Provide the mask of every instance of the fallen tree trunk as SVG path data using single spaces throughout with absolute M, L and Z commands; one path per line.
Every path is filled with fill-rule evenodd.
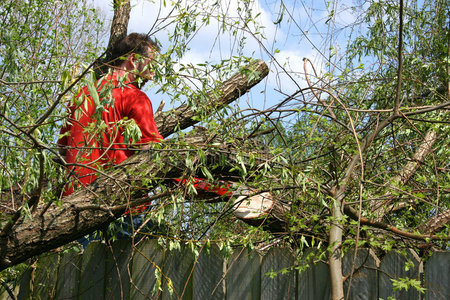
M 140 199 L 145 193 L 142 187 L 141 178 L 146 179 L 150 177 L 154 178 L 170 176 L 173 167 L 154 164 L 151 156 L 146 151 L 134 156 L 105 176 L 100 177 L 92 184 L 85 189 L 79 190 L 64 199 L 62 205 L 53 204 L 48 207 L 44 204 L 38 206 L 32 218 L 21 216 L 8 232 L 3 232 L 0 238 L 0 270 L 21 262 L 28 258 L 65 244 L 82 236 L 111 222 L 124 213 L 127 208 L 133 205 L 133 201 Z M 168 151 L 160 154 L 161 161 L 170 161 L 173 155 Z
M 3 233 L 0 237 L 0 270 L 12 266 L 29 258 L 60 246 L 77 239 L 112 222 L 131 208 L 168 195 L 171 191 L 162 192 L 149 198 L 148 191 L 169 179 L 181 177 L 186 169 L 184 163 L 187 156 L 193 154 L 190 149 L 184 149 L 174 152 L 172 146 L 168 144 L 159 149 L 147 150 L 135 155 L 113 169 L 105 176 L 101 176 L 86 188 L 77 191 L 64 199 L 60 206 L 54 203 L 49 206 L 43 204 L 39 205 L 31 218 L 22 215 L 7 233 Z M 260 194 L 256 191 L 242 191 L 242 196 L 234 200 L 233 212 L 236 217 L 251 225 L 258 226 L 272 226 L 276 231 L 285 223 L 284 214 L 289 207 L 274 199 L 267 193 Z M 209 155 L 207 147 L 198 150 L 203 151 Z M 150 179 L 153 185 L 146 184 Z M 157 159 L 161 163 L 154 163 Z M 211 155 L 216 155 L 213 150 Z

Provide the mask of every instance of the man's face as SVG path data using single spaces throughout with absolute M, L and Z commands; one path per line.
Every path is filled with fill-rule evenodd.
M 152 47 L 148 47 L 146 56 L 136 54 L 134 63 L 135 67 L 135 80 L 138 86 L 138 87 L 142 88 L 148 80 L 153 80 L 155 74 L 153 70 L 153 63 L 156 53 Z

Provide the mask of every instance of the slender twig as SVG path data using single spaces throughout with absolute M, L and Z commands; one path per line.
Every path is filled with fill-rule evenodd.
M 402 55 L 403 49 L 403 0 L 400 0 L 399 7 L 399 36 L 398 41 L 399 39 L 398 54 L 398 60 L 397 79 L 396 98 L 395 96 L 394 113 L 395 115 L 399 115 L 400 111 L 400 104 L 401 92 L 402 80 L 403 58 L 403 53 Z
M 52 83 L 61 83 L 61 81 L 59 80 L 42 80 L 34 81 L 16 82 L 9 82 L 2 79 L 0 79 L 0 83 L 4 84 L 5 85 L 28 85 L 35 84 Z

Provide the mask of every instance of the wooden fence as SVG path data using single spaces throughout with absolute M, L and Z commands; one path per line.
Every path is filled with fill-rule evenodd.
M 314 262 L 305 257 L 297 261 L 290 250 L 282 248 L 272 248 L 264 256 L 242 249 L 235 250 L 232 256 L 225 260 L 216 245 L 212 245 L 209 251 L 201 251 L 197 257 L 186 246 L 180 250 L 166 251 L 153 240 L 147 240 L 138 245 L 137 250 L 132 249 L 129 241 L 116 241 L 109 249 L 105 244 L 94 242 L 89 245 L 82 255 L 72 252 L 47 254 L 41 257 L 34 268 L 25 272 L 21 279 L 21 284 L 12 291 L 18 299 L 148 299 L 227 299 L 231 300 L 252 299 L 330 299 L 330 282 L 327 264 L 319 261 Z M 450 299 L 450 252 L 435 252 L 424 266 L 414 251 L 405 251 L 401 254 L 394 251 L 389 253 L 380 261 L 372 252 L 365 249 L 359 249 L 356 256 L 348 252 L 344 258 L 343 273 L 347 278 L 345 282 L 346 292 L 349 288 L 349 299 L 387 299 L 391 296 L 395 299 Z M 413 288 L 398 290 L 394 290 L 393 280 L 404 282 L 414 280 L 419 281 L 426 290 L 423 294 Z M 0 299 L 12 299 L 3 289 Z

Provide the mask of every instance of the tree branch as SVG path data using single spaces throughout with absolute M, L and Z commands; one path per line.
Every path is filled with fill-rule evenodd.
M 435 233 L 439 231 L 445 227 L 445 226 L 450 224 L 450 209 L 448 209 L 428 220 L 426 223 L 419 227 L 419 231 L 421 231 L 430 234 Z
M 400 112 L 400 104 L 401 92 L 402 80 L 403 58 L 403 53 L 402 55 L 403 49 L 403 0 L 400 0 L 399 7 L 399 32 L 398 34 L 399 38 L 398 40 L 399 44 L 398 49 L 398 59 L 397 80 L 397 84 L 395 101 L 394 106 L 394 114 L 399 116 Z
M 403 185 L 407 183 L 411 177 L 423 162 L 425 158 L 431 151 L 433 146 L 437 139 L 437 135 L 434 130 L 430 129 L 426 134 L 422 143 L 417 149 L 413 157 L 402 169 L 399 173 L 399 175 L 395 176 L 390 183 L 392 185 Z M 371 201 L 371 205 L 374 209 L 374 211 L 377 216 L 377 220 L 381 220 L 388 212 L 395 208 L 388 205 L 393 201 L 392 193 L 388 192 L 381 198 L 388 198 L 390 199 L 381 203 L 376 203 L 379 201 Z
M 111 61 L 112 48 L 123 38 L 127 35 L 127 32 L 131 9 L 130 0 L 114 0 L 113 2 L 114 14 L 112 22 L 111 27 L 109 42 L 107 48 L 105 52 L 105 57 L 100 61 L 95 69 L 95 71 L 97 78 L 100 78 L 102 74 L 106 73 L 108 68 L 109 67 L 105 64 Z
M 423 241 L 432 240 L 450 240 L 450 237 L 445 237 L 436 235 L 428 234 L 413 233 L 402 230 L 394 226 L 378 221 L 369 219 L 365 217 L 360 216 L 358 212 L 350 206 L 346 206 L 344 211 L 348 216 L 354 220 L 360 220 L 361 224 L 370 226 L 376 228 L 382 229 L 393 233 L 400 236 L 416 240 L 425 240 Z
M 254 86 L 267 76 L 269 71 L 267 66 L 263 60 L 256 60 L 244 67 L 241 72 L 236 74 L 219 86 L 215 91 L 211 92 L 205 97 L 210 102 L 208 103 L 212 111 L 219 109 L 231 103 L 247 92 Z M 173 110 L 155 115 L 155 121 L 159 129 L 160 133 L 163 137 L 167 137 L 174 132 L 175 128 L 182 130 L 191 126 L 199 122 L 198 120 L 194 120 L 193 117 L 198 115 L 199 112 L 185 104 Z M 246 70 L 250 70 L 252 75 L 250 78 L 246 76 Z

